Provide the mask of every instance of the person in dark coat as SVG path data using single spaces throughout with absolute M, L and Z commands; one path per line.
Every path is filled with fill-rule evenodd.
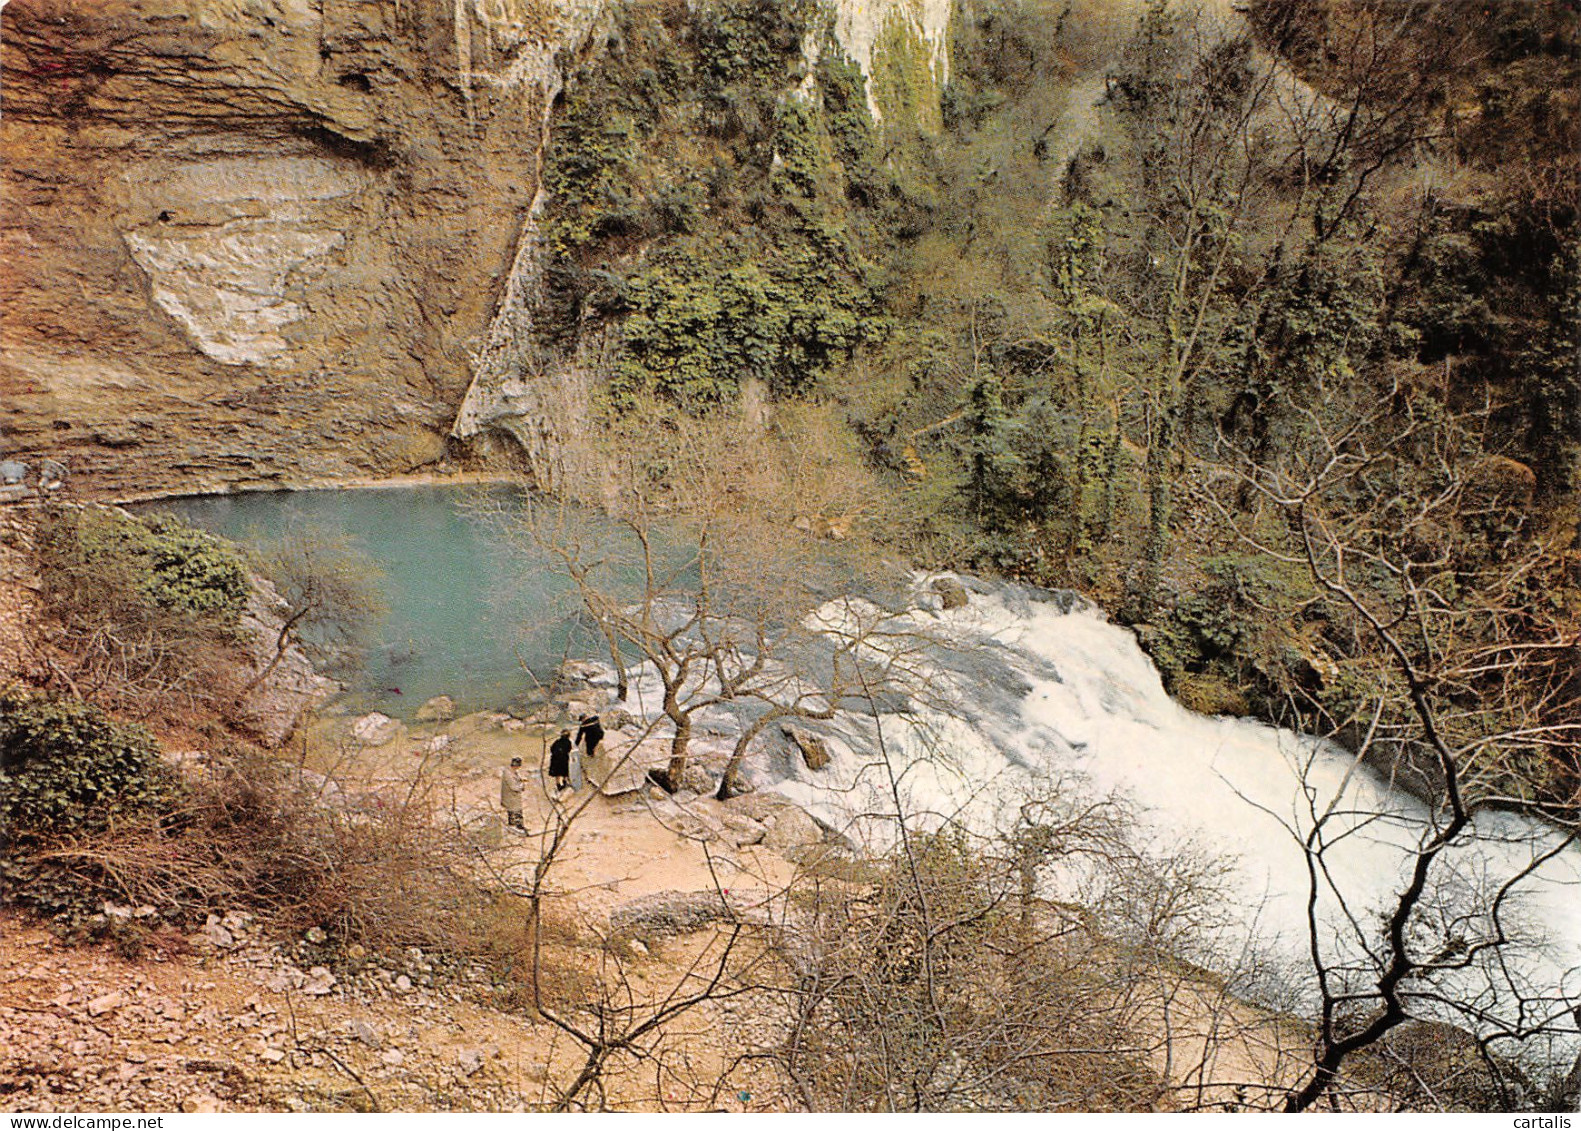
M 570 757 L 573 746 L 570 729 L 561 730 L 560 736 L 550 745 L 549 775 L 554 781 L 557 791 L 565 789 L 569 785 L 570 769 Z
M 586 759 L 592 760 L 596 753 L 596 749 L 604 737 L 605 732 L 597 715 L 590 714 L 582 716 L 576 737 L 577 744 L 584 746 Z

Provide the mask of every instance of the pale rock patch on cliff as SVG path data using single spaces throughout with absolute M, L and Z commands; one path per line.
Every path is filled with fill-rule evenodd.
M 355 221 L 355 212 L 339 202 L 366 189 L 368 181 L 354 162 L 310 157 L 229 158 L 178 165 L 166 171 L 137 167 L 125 175 L 140 216 L 153 211 L 157 218 L 129 228 L 123 233 L 134 260 L 150 278 L 153 301 L 181 324 L 204 354 L 227 364 L 268 364 L 286 358 L 290 344 L 278 331 L 308 314 L 312 306 L 295 299 L 333 266 L 326 255 L 347 245 L 346 226 Z
M 345 242 L 339 233 L 319 233 L 265 221 L 234 221 L 202 232 L 161 237 L 127 233 L 134 260 L 153 278 L 154 302 L 182 323 L 205 354 L 227 364 L 266 363 L 286 353 L 289 345 L 276 331 L 304 317 L 305 307 L 286 298 L 287 276 Z
M 950 74 L 948 43 L 953 0 L 839 0 L 833 6 L 835 35 L 842 48 L 868 78 L 869 107 L 875 118 L 882 120 L 885 110 L 872 82 L 875 64 L 874 56 L 886 37 L 898 33 L 915 35 L 926 45 L 935 92 L 941 91 Z

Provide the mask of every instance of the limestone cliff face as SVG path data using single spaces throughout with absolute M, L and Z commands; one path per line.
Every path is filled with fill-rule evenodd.
M 244 485 L 406 470 L 436 458 L 506 285 L 537 179 L 543 124 L 556 80 L 555 54 L 577 50 L 597 17 L 598 5 L 540 0 L 13 0 L 3 11 L 3 218 L 0 222 L 0 345 L 0 453 L 65 458 L 79 483 L 110 494 L 152 485 Z
M 114 495 L 156 488 L 242 487 L 396 473 L 440 459 L 447 436 L 514 435 L 551 486 L 559 431 L 575 419 L 593 373 L 545 371 L 531 362 L 532 310 L 539 293 L 536 229 L 540 153 L 562 70 L 589 49 L 612 0 L 13 0 L 3 8 L 0 254 L 0 456 L 63 459 L 80 489 Z M 949 0 L 838 0 L 835 25 L 848 52 L 870 70 L 892 40 L 924 56 L 923 82 L 943 83 Z

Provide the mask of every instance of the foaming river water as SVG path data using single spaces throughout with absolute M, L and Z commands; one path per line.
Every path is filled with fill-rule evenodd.
M 1337 746 L 1247 720 L 1198 716 L 1172 702 L 1132 634 L 1077 597 L 962 578 L 975 593 L 964 608 L 946 611 L 921 577 L 887 621 L 894 637 L 924 651 L 914 670 L 928 690 L 820 725 L 834 756 L 826 770 L 811 773 L 797 758 L 775 757 L 771 785 L 858 842 L 880 845 L 894 838 L 896 802 L 918 825 L 953 818 L 983 833 L 1009 828 L 1025 799 L 1057 781 L 1066 792 L 1127 798 L 1159 852 L 1190 851 L 1227 868 L 1226 932 L 1204 949 L 1253 949 L 1308 978 L 1308 872 L 1301 844 L 1318 814 L 1330 814 L 1316 909 L 1321 949 L 1330 960 L 1362 956 L 1435 815 L 1421 801 L 1387 784 Z M 498 519 L 522 500 L 509 488 L 420 487 L 203 497 L 157 504 L 201 526 L 255 545 L 296 526 L 347 537 L 379 564 L 389 613 L 374 629 L 351 695 L 357 703 L 408 715 L 430 695 L 449 694 L 465 709 L 507 706 L 567 656 L 601 657 L 594 637 L 576 617 L 576 601 L 546 555 L 501 539 Z M 1485 1025 L 1451 1009 L 1435 1012 L 1481 1029 L 1513 1018 L 1518 997 L 1541 1002 L 1527 1020 L 1557 1018 L 1571 1035 L 1538 1058 L 1574 1056 L 1572 1009 L 1581 1006 L 1581 850 L 1547 826 L 1509 813 L 1483 813 L 1469 838 L 1435 865 L 1418 927 L 1472 940 L 1489 924 L 1455 917 L 1522 870 L 1531 870 L 1502 903 L 1502 924 L 1523 941 L 1432 985 L 1406 986 L 1423 1000 L 1439 993 L 1483 1016 Z M 834 601 L 818 614 L 834 633 L 853 606 Z M 715 730 L 726 734 L 742 717 L 713 711 Z M 653 677 L 635 671 L 636 700 Z
M 1133 634 L 1075 596 L 962 578 L 977 591 L 964 608 L 945 611 L 918 580 L 914 610 L 889 626 L 896 639 L 929 639 L 931 700 L 873 722 L 855 717 L 831 729 L 832 766 L 816 775 L 801 767 L 777 788 L 828 822 L 869 840 L 894 834 L 884 816 L 901 808 L 918 823 L 951 817 L 979 830 L 1011 828 L 1022 802 L 1052 781 L 1092 799 L 1115 794 L 1132 802 L 1160 852 L 1185 851 L 1229 867 L 1224 929 L 1195 956 L 1210 965 L 1256 949 L 1272 964 L 1310 979 L 1307 866 L 1302 843 L 1319 817 L 1327 816 L 1316 908 L 1320 948 L 1329 962 L 1364 959 L 1364 947 L 1376 948 L 1379 913 L 1391 908 L 1435 816 L 1422 801 L 1388 784 L 1339 746 L 1248 720 L 1197 715 L 1171 700 Z M 1550 826 L 1506 812 L 1483 812 L 1469 835 L 1436 862 L 1411 933 L 1420 957 L 1438 937 L 1472 944 L 1492 927 L 1477 911 L 1501 885 L 1529 870 L 1501 905 L 1501 924 L 1520 941 L 1433 982 L 1406 985 L 1422 1013 L 1484 1030 L 1516 1022 L 1521 997 L 1534 1004 L 1521 1019 L 1546 1018 L 1571 1035 L 1527 1049 L 1537 1060 L 1575 1056 L 1573 1009 L 1581 1005 L 1581 849 Z M 824 615 L 835 625 L 847 614 L 830 605 Z M 1466 1008 L 1433 1006 L 1434 995 Z

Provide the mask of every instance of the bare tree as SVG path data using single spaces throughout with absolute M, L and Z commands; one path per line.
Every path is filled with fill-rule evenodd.
M 1569 569 L 1563 549 L 1550 538 L 1489 543 L 1485 521 L 1493 514 L 1506 521 L 1514 502 L 1476 441 L 1476 422 L 1408 412 L 1404 425 L 1396 421 L 1397 400 L 1363 408 L 1333 389 L 1324 410 L 1300 409 L 1311 444 L 1279 465 L 1260 464 L 1244 453 L 1219 482 L 1252 492 L 1261 505 L 1249 520 L 1237 518 L 1219 492 L 1202 493 L 1250 548 L 1305 571 L 1316 593 L 1309 614 L 1350 645 L 1362 694 L 1348 698 L 1291 690 L 1293 704 L 1328 733 L 1347 739 L 1357 756 L 1391 767 L 1423 794 L 1425 816 L 1404 855 L 1403 881 L 1380 910 L 1376 931 L 1330 869 L 1334 852 L 1363 825 L 1396 821 L 1392 812 L 1353 812 L 1344 797 L 1308 792 L 1305 819 L 1295 832 L 1307 863 L 1310 954 L 1320 996 L 1319 1033 L 1310 1069 L 1283 1099 L 1287 1111 L 1305 1110 L 1340 1086 L 1344 1065 L 1409 1020 L 1457 1016 L 1486 1049 L 1575 1030 L 1563 985 L 1529 985 L 1508 971 L 1509 957 L 1524 945 L 1514 908 L 1521 885 L 1577 840 L 1581 811 L 1573 773 L 1581 736 L 1581 693 L 1572 676 L 1578 628 L 1561 608 L 1544 615 L 1513 592 Z M 1510 873 L 1467 888 L 1452 859 L 1483 841 L 1477 814 L 1495 805 L 1548 823 L 1529 826 L 1527 861 Z M 1321 944 L 1332 923 L 1322 920 L 1319 908 L 1334 902 L 1353 946 L 1339 955 Z
M 318 659 L 345 654 L 368 623 L 385 611 L 377 589 L 379 570 L 373 561 L 343 536 L 330 532 L 295 525 L 256 552 L 256 567 L 272 584 L 284 603 L 271 657 L 238 694 L 238 699 L 269 678 L 293 646 L 304 647 Z
M 695 721 L 705 711 L 727 705 L 746 719 L 721 782 L 721 797 L 736 788 L 743 759 L 757 737 L 776 720 L 831 720 L 860 686 L 857 667 L 867 663 L 869 680 L 895 656 L 872 648 L 887 615 L 878 606 L 847 600 L 846 616 L 816 624 L 809 616 L 836 591 L 870 576 L 861 539 L 850 535 L 848 507 L 806 471 L 807 453 L 790 442 L 775 443 L 728 421 L 677 419 L 657 406 L 650 414 L 633 411 L 609 449 L 603 517 L 563 501 L 529 497 L 516 529 L 570 581 L 583 612 L 603 639 L 624 701 L 631 697 L 632 659 L 657 682 L 658 711 L 669 722 L 670 761 L 660 776 L 674 789 L 686 770 Z M 805 518 L 837 508 L 848 511 L 841 523 L 824 520 L 826 537 Z

